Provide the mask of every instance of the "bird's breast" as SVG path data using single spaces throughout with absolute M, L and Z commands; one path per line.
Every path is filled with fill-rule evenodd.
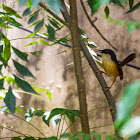
M 103 67 L 106 73 L 110 75 L 111 76 L 115 77 L 119 76 L 119 72 L 116 64 L 108 55 L 108 57 L 104 56 L 106 57 L 102 56 L 103 57 L 102 61 Z

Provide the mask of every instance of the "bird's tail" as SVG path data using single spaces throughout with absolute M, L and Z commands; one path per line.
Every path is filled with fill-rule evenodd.
M 130 62 L 135 58 L 136 58 L 136 54 L 134 53 L 131 54 L 124 59 L 120 64 L 121 68 L 122 67 L 126 64 Z

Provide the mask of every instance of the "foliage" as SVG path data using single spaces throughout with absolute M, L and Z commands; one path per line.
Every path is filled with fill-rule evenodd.
M 22 52 L 19 48 L 15 48 L 12 44 L 11 40 L 9 40 L 5 34 L 0 29 L 0 76 L 0 90 L 5 92 L 0 92 L 0 98 L 4 101 L 5 105 L 0 108 L 1 112 L 11 113 L 12 115 L 16 117 L 15 112 L 23 113 L 22 109 L 16 104 L 16 99 L 21 97 L 17 94 L 20 92 L 19 90 L 15 91 L 15 88 L 22 89 L 22 92 L 28 94 L 40 96 L 39 94 L 45 93 L 51 101 L 51 93 L 48 89 L 41 87 L 37 87 L 33 86 L 26 81 L 25 78 L 20 78 L 23 76 L 36 79 L 32 73 L 28 68 L 12 58 L 12 50 L 21 61 L 30 64 L 29 59 L 28 60 L 29 55 L 33 55 L 37 58 L 42 53 L 40 49 L 33 52 Z M 38 6 L 42 0 L 19 0 L 19 8 L 26 4 L 26 8 L 21 15 L 13 9 L 2 3 L 1 4 L 3 11 L 4 12 L 0 12 L 0 27 L 3 28 L 12 29 L 12 26 L 18 27 L 23 27 L 20 22 L 25 16 L 28 20 L 29 27 L 34 27 L 34 32 L 27 36 L 25 39 L 35 36 L 39 32 L 43 32 L 43 38 L 48 40 L 38 39 L 33 41 L 24 46 L 27 47 L 37 44 L 40 41 L 44 45 L 49 46 L 53 45 L 57 43 L 63 44 L 67 43 L 71 43 L 71 39 L 69 37 L 69 33 L 67 36 L 58 38 L 58 32 L 65 26 L 61 23 L 54 17 L 48 15 L 40 18 L 40 14 L 42 9 Z M 122 98 L 120 100 L 117 105 L 117 110 L 118 114 L 114 125 L 116 130 L 121 136 L 129 138 L 129 140 L 135 140 L 139 138 L 140 134 L 140 117 L 132 115 L 133 110 L 136 104 L 138 97 L 140 93 L 140 80 L 129 85 L 124 89 Z M 54 108 L 53 110 L 47 111 L 30 107 L 25 114 L 25 119 L 29 125 L 33 116 L 41 117 L 43 122 L 49 127 L 51 121 L 54 128 L 63 121 L 67 118 L 73 124 L 76 120 L 80 118 L 80 112 L 79 110 L 60 108 Z M 88 4 L 91 10 L 91 15 L 96 14 L 96 13 L 102 5 L 105 5 L 104 12 L 108 21 L 119 25 L 128 27 L 128 32 L 131 33 L 135 29 L 140 29 L 140 23 L 136 22 L 120 21 L 109 17 L 110 11 L 108 5 L 112 3 L 122 8 L 128 4 L 130 8 L 124 14 L 132 13 L 139 8 L 140 2 L 134 5 L 134 0 L 87 0 Z M 105 133 L 97 133 L 93 131 L 88 135 L 81 132 L 76 132 L 73 136 L 65 130 L 63 134 L 61 132 L 59 137 L 49 137 L 47 138 L 36 128 L 45 138 L 39 138 L 29 137 L 25 135 L 17 137 L 13 137 L 12 140 L 32 140 L 36 139 L 41 140 L 54 140 L 66 138 L 76 140 L 82 139 L 86 140 L 90 139 L 90 136 L 96 140 L 100 140 L 104 135 L 107 140 L 118 139 L 116 135 L 110 136 Z M 89 39 L 82 29 L 80 29 L 81 37 L 82 35 L 81 41 L 86 43 L 89 45 L 87 47 L 94 60 L 101 66 L 102 65 L 97 56 L 97 54 L 90 48 L 96 48 L 97 46 L 94 42 L 90 42 Z M 58 16 L 63 9 L 60 0 L 45 0 L 45 4 L 50 8 L 52 12 Z M 12 68 L 8 64 L 11 59 L 14 67 L 20 75 L 19 77 L 12 72 Z M 6 69 L 10 68 L 10 75 L 3 75 L 1 71 L 5 66 Z M 7 90 L 5 86 L 6 82 L 9 86 Z M 47 31 L 41 31 L 44 26 Z M 49 39 L 53 44 L 48 43 Z M 47 20 L 49 22 L 44 22 Z M 3 126 L 2 128 L 7 128 Z

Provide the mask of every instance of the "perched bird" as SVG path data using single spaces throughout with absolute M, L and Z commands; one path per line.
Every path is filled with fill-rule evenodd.
M 122 67 L 126 64 L 130 62 L 135 58 L 136 58 L 136 54 L 134 53 L 133 53 L 126 57 L 123 61 L 119 63 L 114 52 L 112 50 L 108 49 L 103 49 L 105 50 L 99 50 L 100 54 L 101 52 L 102 58 L 102 64 L 105 71 L 105 72 L 104 71 L 100 71 L 100 70 L 96 72 L 103 74 L 101 73 L 105 73 L 106 75 L 113 77 L 113 81 L 111 85 L 111 86 L 107 87 L 106 86 L 106 90 L 109 90 L 112 86 L 113 85 L 116 80 L 116 79 L 119 75 L 121 81 L 123 78 L 123 74 Z

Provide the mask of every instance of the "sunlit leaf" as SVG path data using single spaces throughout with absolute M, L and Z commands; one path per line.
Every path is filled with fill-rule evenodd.
M 97 11 L 101 5 L 106 4 L 107 4 L 111 1 L 109 0 L 88 0 L 88 3 L 91 9 L 92 16 L 96 11 L 97 13 Z
M 107 5 L 104 10 L 106 17 L 107 19 L 109 15 L 109 9 Z
M 34 29 L 34 32 L 38 31 L 39 29 L 43 27 L 44 23 L 44 19 L 43 19 L 39 22 L 38 22 Z
M 14 86 L 15 82 L 15 79 L 11 76 L 6 76 L 6 82 L 9 84 L 12 82 Z
M 16 48 L 14 47 L 12 47 L 13 50 L 18 57 L 23 60 L 27 62 L 28 62 L 28 58 L 27 60 L 28 54 L 23 52 L 22 52 Z
M 135 23 L 130 23 L 128 26 L 128 32 L 131 33 L 135 28 L 136 30 L 137 24 Z
M 29 18 L 28 23 L 29 24 L 33 23 L 37 18 L 38 16 L 38 12 L 40 11 L 37 11 Z
M 52 117 L 52 123 L 54 130 L 56 126 L 61 119 L 60 113 L 59 115 L 54 115 L 56 116 Z
M 40 38 L 40 42 L 44 45 L 50 46 L 51 45 L 47 42 L 41 39 Z
M 21 17 L 16 11 L 9 7 L 3 4 L 1 4 L 3 9 L 8 13 L 10 13 L 14 15 L 19 18 L 21 18 Z
M 130 13 L 134 11 L 140 7 L 140 2 L 138 3 L 128 11 L 127 10 L 126 14 Z
M 19 87 L 24 91 L 31 93 L 38 94 L 31 86 L 29 83 L 14 75 L 15 79 L 16 82 Z
M 36 44 L 38 41 L 36 40 L 29 43 L 30 44 L 25 45 L 25 47 Z
M 46 2 L 51 9 L 57 14 L 61 13 L 60 12 L 60 9 L 62 9 L 61 1 L 59 0 L 46 0 Z
M 35 78 L 31 72 L 24 66 L 14 60 L 13 61 L 14 65 L 16 69 L 21 75 L 30 77 Z
M 47 90 L 46 95 L 49 97 L 50 101 L 52 96 L 50 91 L 48 91 Z
M 25 120 L 28 122 L 31 120 L 34 114 L 35 110 L 34 108 L 31 108 L 28 110 L 27 111 L 25 114 Z
M 120 128 L 118 127 L 122 127 L 121 126 L 125 121 L 126 120 L 130 117 L 132 111 L 137 101 L 138 97 L 140 93 L 140 81 L 139 81 L 132 83 L 125 88 L 123 92 L 124 92 L 124 93 L 120 100 L 117 104 L 117 115 L 115 123 L 115 128 L 118 129 Z
M 125 137 L 129 137 L 132 136 L 137 133 L 140 132 L 140 117 L 138 116 L 134 117 L 133 117 L 127 120 L 124 124 L 119 131 L 120 135 Z
M 6 38 L 3 39 L 4 43 L 5 46 L 3 51 L 2 56 L 4 60 L 5 61 L 4 66 L 7 66 L 8 60 L 10 59 L 11 55 L 11 46 L 10 41 Z
M 27 7 L 30 8 L 31 8 L 31 0 L 28 0 L 27 3 Z
M 14 95 L 13 95 L 11 87 L 9 87 L 9 89 L 5 97 L 4 101 L 10 112 L 13 114 L 15 113 L 16 100 Z

